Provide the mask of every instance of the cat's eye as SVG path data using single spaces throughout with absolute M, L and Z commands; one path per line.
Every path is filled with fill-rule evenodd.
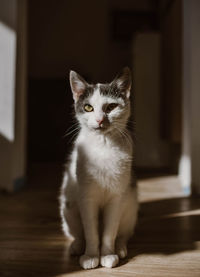
M 93 107 L 89 104 L 85 104 L 84 106 L 84 110 L 87 112 L 92 112 L 93 111 Z
M 118 106 L 118 104 L 116 103 L 113 103 L 109 104 L 106 108 L 106 112 L 109 113 L 110 112 Z

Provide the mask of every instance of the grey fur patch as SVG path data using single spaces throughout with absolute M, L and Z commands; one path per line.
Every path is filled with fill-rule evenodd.
M 83 106 L 84 108 L 84 104 L 87 104 L 88 101 L 87 101 L 93 94 L 97 86 L 95 85 L 87 85 L 86 89 L 82 95 L 81 94 L 78 100 L 75 104 L 75 111 L 79 113 L 83 113 L 84 111 Z
M 114 80 L 112 83 L 108 84 L 100 84 L 99 89 L 100 94 L 104 96 L 107 96 L 115 98 L 122 98 L 125 102 L 126 100 L 126 96 L 124 92 L 125 88 L 126 90 L 126 85 L 123 90 L 123 88 L 119 89 L 119 86 L 118 86 L 116 81 Z M 75 104 L 75 109 L 77 113 L 84 113 L 84 109 L 82 108 L 85 106 L 83 105 L 88 103 L 88 99 L 92 96 L 94 92 L 97 88 L 97 84 L 88 84 L 83 94 L 81 94 L 78 100 Z
M 114 82 L 110 84 L 101 84 L 100 87 L 100 94 L 107 96 L 113 97 L 116 98 L 121 98 L 125 100 L 125 94 L 121 91 L 119 89 L 116 83 Z

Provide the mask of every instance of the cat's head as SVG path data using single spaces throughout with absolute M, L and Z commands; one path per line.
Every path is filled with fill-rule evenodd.
M 128 67 L 125 67 L 122 71 L 111 83 L 105 84 L 88 84 L 80 75 L 73 71 L 70 71 L 70 83 L 73 95 L 75 107 L 76 116 L 82 128 L 87 128 L 95 132 L 104 133 L 113 132 L 111 131 L 125 129 L 127 121 L 130 115 L 130 101 L 131 77 L 131 73 Z

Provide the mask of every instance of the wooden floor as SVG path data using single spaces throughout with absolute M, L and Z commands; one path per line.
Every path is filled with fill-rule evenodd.
M 31 185 L 26 189 L 14 195 L 0 194 L 0 276 L 27 277 L 38 276 L 58 277 L 69 276 L 132 276 L 151 277 L 155 276 L 164 277 L 200 277 L 200 199 L 196 199 L 186 198 L 182 195 L 179 183 L 177 178 L 172 176 L 139 180 L 139 196 L 141 204 L 140 215 L 136 232 L 129 245 L 129 254 L 127 259 L 121 262 L 119 266 L 113 269 L 98 268 L 93 270 L 85 271 L 80 268 L 78 264 L 78 258 L 69 258 L 67 243 L 61 231 L 58 213 L 58 204 L 57 199 L 60 176 L 53 167 L 45 170 L 32 172 Z

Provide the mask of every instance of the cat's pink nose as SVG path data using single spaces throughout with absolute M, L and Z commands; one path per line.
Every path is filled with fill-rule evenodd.
M 104 119 L 105 118 L 100 118 L 102 119 L 96 119 L 96 120 L 99 125 L 99 126 L 103 123 Z

